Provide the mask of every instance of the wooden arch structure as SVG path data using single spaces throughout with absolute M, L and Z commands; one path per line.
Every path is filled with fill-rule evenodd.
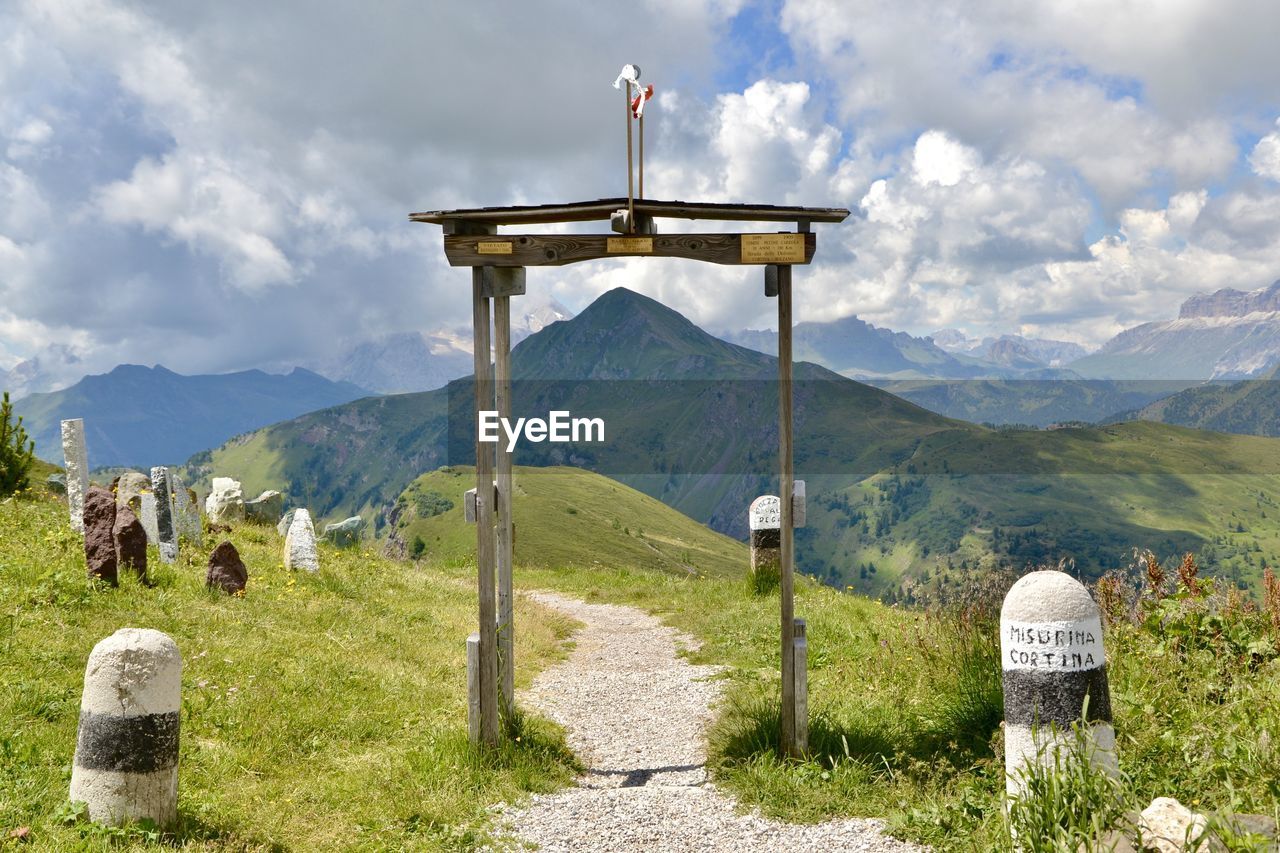
M 576 203 L 449 210 L 409 214 L 411 221 L 442 225 L 445 254 L 451 266 L 472 267 L 475 410 L 495 410 L 500 417 L 510 417 L 510 297 L 525 293 L 525 267 L 554 266 L 613 257 L 674 257 L 720 264 L 757 265 L 765 267 L 765 295 L 778 299 L 780 564 L 781 702 L 780 747 L 784 754 L 797 755 L 805 749 L 804 673 L 796 671 L 794 654 L 796 631 L 793 594 L 794 561 L 792 399 L 792 265 L 810 263 L 817 245 L 812 223 L 840 223 L 850 214 L 847 209 L 614 198 Z M 512 551 L 512 454 L 501 444 L 480 443 L 477 429 L 475 509 L 480 630 L 468 640 L 471 737 L 479 743 L 496 746 L 501 736 L 499 722 L 514 706 Z M 659 218 L 793 224 L 795 230 L 770 233 L 656 233 L 653 221 Z M 544 234 L 498 233 L 500 227 L 595 221 L 610 220 L 613 234 Z M 493 375 L 490 379 L 491 327 Z

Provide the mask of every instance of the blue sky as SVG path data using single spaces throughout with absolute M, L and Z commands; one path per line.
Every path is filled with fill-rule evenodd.
M 1271 56 L 1280 38 L 1280 5 L 1255 0 L 1079 3 L 658 0 L 623 5 L 390 2 L 363 8 L 294 3 L 133 3 L 114 0 L 0 0 L 0 370 L 30 356 L 67 377 L 130 360 L 194 373 L 314 362 L 347 343 L 395 331 L 453 329 L 467 321 L 466 276 L 444 265 L 437 229 L 406 223 L 409 210 L 609 197 L 624 188 L 614 78 L 624 62 L 638 63 L 660 94 L 650 107 L 647 184 L 655 197 L 846 206 L 855 213 L 845 225 L 820 229 L 818 259 L 797 280 L 801 320 L 857 314 L 872 323 L 921 334 L 947 326 L 978 334 L 1013 332 L 1097 344 L 1129 325 L 1172 317 L 1182 298 L 1221 287 L 1258 288 L 1280 277 L 1280 66 Z M 661 299 L 712 330 L 767 326 L 771 309 L 750 270 L 670 262 L 613 261 L 530 273 L 530 305 L 553 298 L 577 310 L 611 287 L 626 285 Z

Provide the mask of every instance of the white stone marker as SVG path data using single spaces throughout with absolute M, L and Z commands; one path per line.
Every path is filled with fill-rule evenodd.
M 284 548 L 284 560 L 285 568 L 290 570 L 301 569 L 312 572 L 318 571 L 319 563 L 314 529 L 308 510 L 299 507 L 295 512 L 287 533 Z
M 211 523 L 242 522 L 245 517 L 245 513 L 242 486 L 240 482 L 228 477 L 213 477 L 210 495 L 206 498 L 205 511 Z
M 756 589 L 763 590 L 777 585 L 780 574 L 780 500 L 777 496 L 766 495 L 755 498 L 749 509 L 750 549 L 751 570 Z
M 88 487 L 88 467 L 83 418 L 61 420 L 61 436 L 64 454 L 68 503 L 72 529 L 83 534 L 84 530 L 83 513 L 84 497 Z
M 132 820 L 151 819 L 161 826 L 171 825 L 177 818 L 180 688 L 182 661 L 177 645 L 168 635 L 151 629 L 123 628 L 95 645 L 87 664 L 69 799 L 86 803 L 92 822 L 116 825 Z
M 1000 627 L 1005 717 L 1006 789 L 1009 796 L 1019 796 L 1023 784 L 1017 772 L 1031 761 L 1052 766 L 1054 749 L 1074 746 L 1073 724 L 1080 724 L 1087 696 L 1088 755 L 1094 765 L 1115 773 L 1117 767 L 1100 611 L 1084 586 L 1063 572 L 1048 570 L 1029 573 L 1014 584 L 1003 602 Z
M 168 467 L 158 466 L 150 469 L 152 487 L 155 497 L 155 509 L 157 529 L 157 539 L 161 560 L 165 563 L 174 563 L 178 553 L 178 542 L 174 516 L 174 500 L 170 473 Z

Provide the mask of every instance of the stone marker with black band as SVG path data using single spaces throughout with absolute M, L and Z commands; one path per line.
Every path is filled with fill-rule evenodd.
M 91 821 L 112 825 L 149 818 L 161 827 L 173 824 L 177 818 L 180 691 L 182 660 L 175 642 L 164 633 L 149 629 L 122 628 L 96 645 L 88 658 L 70 790 L 70 800 L 86 803 Z
M 1047 570 L 1029 573 L 1012 586 L 1003 603 L 1000 622 L 1005 719 L 1006 791 L 1012 798 L 1022 793 L 1024 767 L 1033 761 L 1052 767 L 1055 750 L 1063 758 L 1070 757 L 1075 727 L 1083 723 L 1089 757 L 1094 765 L 1115 773 L 1117 766 L 1101 621 L 1098 607 L 1083 585 L 1062 571 Z
M 765 495 L 757 498 L 750 504 L 749 515 L 751 570 L 754 589 L 761 592 L 775 588 L 779 583 L 781 554 L 780 519 L 780 498 L 772 495 Z

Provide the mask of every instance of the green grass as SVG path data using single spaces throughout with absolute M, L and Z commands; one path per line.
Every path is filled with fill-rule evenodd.
M 68 529 L 64 502 L 30 496 L 0 503 L 0 840 L 13 829 L 29 826 L 32 850 L 110 849 L 122 842 L 143 844 L 145 833 L 108 833 L 82 823 L 64 823 L 84 666 L 92 645 L 122 626 L 152 627 L 174 636 L 184 658 L 180 780 L 180 826 L 165 844 L 194 849 L 469 849 L 486 828 L 488 804 L 565 785 L 575 766 L 558 730 L 545 721 L 527 719 L 519 742 L 492 756 L 480 757 L 470 748 L 466 733 L 464 640 L 475 627 L 474 591 L 450 577 L 360 551 L 337 552 L 322 545 L 320 573 L 288 573 L 281 567 L 281 539 L 272 527 L 239 526 L 230 534 L 251 573 L 244 598 L 207 591 L 203 584 L 207 551 L 185 550 L 179 564 L 163 567 L 152 549 L 150 589 L 126 578 L 118 589 L 94 588 L 85 579 L 81 540 Z M 561 655 L 571 623 L 529 602 L 518 607 L 518 684 Z
M 516 466 L 513 505 L 516 561 L 523 566 L 566 567 L 621 566 L 686 574 L 741 576 L 747 561 L 746 545 L 713 531 L 656 500 L 615 481 L 581 469 L 562 467 L 536 468 Z M 416 478 L 397 501 L 400 514 L 394 532 L 412 552 L 415 540 L 422 540 L 424 553 L 443 562 L 463 560 L 475 552 L 475 528 L 463 523 L 463 492 L 475 486 L 474 467 L 453 465 Z M 444 506 L 439 497 L 453 504 L 450 509 L 423 518 L 418 507 L 433 513 Z

